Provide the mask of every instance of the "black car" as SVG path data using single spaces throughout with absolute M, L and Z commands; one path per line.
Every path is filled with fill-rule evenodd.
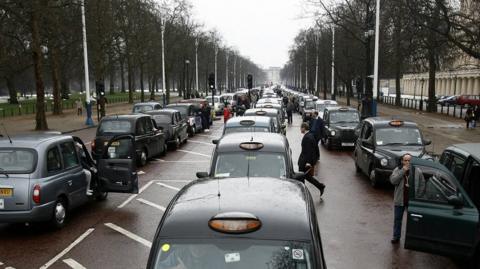
M 453 145 L 445 149 L 440 158 L 440 163 L 447 167 L 453 174 L 463 187 L 477 208 L 480 208 L 480 143 L 468 143 L 464 144 L 459 144 Z
M 142 114 L 134 114 L 130 115 L 116 115 L 104 117 L 100 122 L 96 132 L 96 136 L 91 146 L 92 148 L 92 154 L 96 160 L 103 151 L 108 140 L 117 135 L 127 134 L 131 134 L 135 137 L 135 142 L 138 164 L 142 166 L 146 164 L 148 159 L 161 154 L 165 154 L 167 150 L 167 146 L 165 142 L 165 136 L 163 132 L 156 128 L 156 124 L 150 115 Z M 126 149 L 127 145 L 122 145 L 121 143 L 115 146 Z
M 153 269 L 176 268 L 326 268 L 319 228 L 312 198 L 306 186 L 298 181 L 286 179 L 265 178 L 261 177 L 254 180 L 244 176 L 244 178 L 230 178 L 197 180 L 186 186 L 173 198 L 163 216 L 153 241 L 147 267 Z
M 179 111 L 182 117 L 182 118 L 186 119 L 188 126 L 188 132 L 190 136 L 194 136 L 195 134 L 200 132 L 203 130 L 202 125 L 202 119 L 201 112 L 199 109 L 198 104 L 188 103 L 177 103 L 173 104 L 170 104 L 165 107 L 167 108 L 177 110 Z
M 197 177 L 201 178 L 210 177 L 245 177 L 243 176 L 257 177 L 296 178 L 293 167 L 291 152 L 288 141 L 284 135 L 272 133 L 248 132 L 226 134 L 219 140 L 212 141 L 217 144 L 213 154 L 210 172 L 206 173 L 201 172 L 197 173 Z
M 167 144 L 171 144 L 178 148 L 181 144 L 186 142 L 188 138 L 188 125 L 185 118 L 183 118 L 179 111 L 172 109 L 164 109 L 160 110 L 156 110 L 145 112 L 145 114 L 151 115 L 153 119 L 156 123 L 157 127 L 163 131 L 165 135 L 165 139 Z
M 359 128 L 360 121 L 360 117 L 359 113 L 356 109 L 344 107 L 327 107 L 324 111 L 323 115 L 323 119 L 325 123 L 324 136 L 322 143 L 329 149 L 336 147 L 354 147 L 357 137 L 354 131 Z
M 400 157 L 407 153 L 415 157 L 426 159 L 433 159 L 426 153 L 425 146 L 432 142 L 424 138 L 416 123 L 409 121 L 397 120 L 388 118 L 376 117 L 372 117 L 362 121 L 360 129 L 357 132 L 359 136 L 356 143 L 353 155 L 355 162 L 355 167 L 357 172 L 362 172 L 369 177 L 371 185 L 376 187 L 383 182 L 388 182 L 389 177 L 396 166 L 400 165 Z

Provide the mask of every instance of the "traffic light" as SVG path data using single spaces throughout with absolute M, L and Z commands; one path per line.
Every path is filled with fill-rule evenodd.
M 208 79 L 209 89 L 213 91 L 215 88 L 215 77 L 214 73 L 210 73 Z
M 105 89 L 104 82 L 102 81 L 96 81 L 96 86 L 97 98 L 105 96 Z
M 248 74 L 247 77 L 247 85 L 248 89 L 252 89 L 253 87 L 253 76 L 250 74 Z

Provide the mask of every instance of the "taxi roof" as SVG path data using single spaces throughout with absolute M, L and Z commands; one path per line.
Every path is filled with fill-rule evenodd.
M 390 122 L 396 120 L 403 121 L 403 126 L 406 127 L 417 127 L 417 125 L 415 122 L 408 120 L 396 117 L 370 117 L 363 120 L 370 122 L 374 127 L 390 127 Z
M 213 179 L 197 180 L 184 187 L 172 201 L 164 215 L 160 229 L 160 238 L 208 238 L 208 237 L 269 239 L 278 240 L 294 240 L 311 241 L 312 237 L 310 223 L 311 201 L 307 196 L 304 184 L 296 180 L 269 178 L 223 178 L 221 179 Z M 213 231 L 208 227 L 208 221 L 217 214 L 226 212 L 243 212 L 255 215 L 262 223 L 261 228 L 257 231 L 245 234 L 226 234 Z
M 0 137 L 0 147 L 14 147 L 31 148 L 35 148 L 44 143 L 55 142 L 55 141 L 71 139 L 73 137 L 69 135 L 58 134 L 53 132 L 47 132 L 43 133 L 23 134 L 11 136 L 12 144 L 6 135 L 4 137 Z
M 262 149 L 255 151 L 270 152 L 277 152 L 284 153 L 288 148 L 288 142 L 285 136 L 280 134 L 275 133 L 255 132 L 242 132 L 236 133 L 227 134 L 220 139 L 217 145 L 216 152 L 242 152 L 246 150 L 240 148 L 240 143 L 247 142 L 255 142 L 264 144 Z
M 136 113 L 134 114 L 113 115 L 110 115 L 103 117 L 101 121 L 117 120 L 135 120 L 142 117 L 149 117 L 149 115 L 142 113 Z
M 276 116 L 279 114 L 279 110 L 274 108 L 255 108 L 251 109 L 247 109 L 244 114 L 245 115 L 247 116 L 256 115 L 257 112 L 260 111 L 264 111 L 267 113 L 264 115 L 272 116 Z
M 229 119 L 226 123 L 225 128 L 236 126 L 244 126 L 240 124 L 243 121 L 254 121 L 254 124 L 250 126 L 270 126 L 271 118 L 266 116 L 244 116 L 242 117 L 234 117 Z
M 354 112 L 358 112 L 358 110 L 354 108 L 348 107 L 334 106 L 330 106 L 332 107 L 326 107 L 325 110 L 328 110 L 330 112 L 334 111 L 338 111 L 345 112 L 345 111 L 352 112 L 352 111 Z
M 455 144 L 447 148 L 448 149 L 453 151 L 460 150 L 466 153 L 476 159 L 480 161 L 480 143 L 464 143 L 460 144 Z
M 153 115 L 169 115 L 174 113 L 179 112 L 178 110 L 170 108 L 164 108 L 166 109 L 154 110 L 143 112 L 144 114 Z

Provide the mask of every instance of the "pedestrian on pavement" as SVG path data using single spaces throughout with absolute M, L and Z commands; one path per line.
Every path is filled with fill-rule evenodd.
M 79 99 L 78 99 L 75 101 L 77 110 L 77 115 L 80 116 L 82 115 L 83 111 L 83 107 L 82 102 L 80 97 Z
M 477 105 L 475 110 L 474 113 L 474 127 L 476 127 L 476 124 L 479 122 L 480 118 L 480 105 Z
M 204 104 L 200 104 L 200 113 L 202 121 L 202 128 L 203 130 L 209 132 L 207 131 L 209 128 L 209 120 L 210 114 L 207 114 L 207 110 L 205 105 Z
M 403 216 L 405 210 L 408 205 L 408 192 L 409 188 L 408 179 L 410 171 L 410 163 L 412 156 L 407 153 L 402 156 L 400 165 L 394 169 L 390 177 L 390 182 L 395 186 L 394 195 L 394 218 L 393 237 L 390 243 L 395 244 L 399 243 L 401 236 L 401 232 Z
M 299 157 L 298 162 L 299 170 L 305 173 L 305 179 L 301 181 L 306 180 L 312 184 L 320 190 L 321 195 L 323 195 L 325 185 L 317 180 L 314 176 L 315 174 L 315 168 L 320 156 L 319 148 L 313 133 L 309 132 L 309 128 L 308 123 L 301 123 L 301 133 L 304 134 L 301 144 L 301 153 Z
M 224 109 L 224 123 L 226 123 L 231 116 L 231 112 L 230 111 L 231 107 L 230 105 L 228 106 Z
M 473 128 L 474 114 L 472 107 L 470 105 L 467 110 L 464 119 L 466 122 L 466 128 L 468 129 Z
M 286 107 L 287 117 L 288 124 L 290 124 L 290 126 L 293 122 L 293 112 L 295 108 L 293 103 L 292 100 L 289 100 Z

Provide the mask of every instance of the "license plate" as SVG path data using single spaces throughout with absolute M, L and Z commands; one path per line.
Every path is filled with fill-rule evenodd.
M 0 209 L 4 209 L 4 199 L 0 199 Z
M 116 152 L 116 148 L 114 147 L 109 147 L 108 150 L 109 153 L 115 153 Z
M 0 188 L 0 197 L 11 197 L 13 194 L 13 189 L 9 188 Z
M 115 141 L 111 143 L 111 146 L 119 146 L 120 144 L 120 142 L 119 141 Z M 108 142 L 107 140 L 105 143 L 104 141 L 104 145 L 107 146 Z
M 354 143 L 341 143 L 342 146 L 346 147 L 351 146 L 349 147 L 354 146 Z

